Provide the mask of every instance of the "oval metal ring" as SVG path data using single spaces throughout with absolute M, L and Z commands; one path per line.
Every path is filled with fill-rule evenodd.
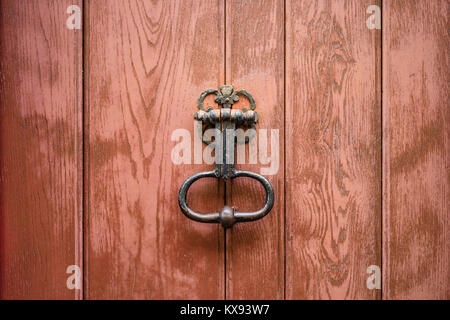
M 220 217 L 219 213 L 213 213 L 201 214 L 194 211 L 189 207 L 186 201 L 187 194 L 188 190 L 194 182 L 202 178 L 212 177 L 217 178 L 216 171 L 206 171 L 204 172 L 196 173 L 184 181 L 181 187 L 179 192 L 178 199 L 179 206 L 183 214 L 188 218 L 199 222 L 210 223 L 220 223 Z
M 251 212 L 243 212 L 235 211 L 234 215 L 236 222 L 247 222 L 257 220 L 262 218 L 270 212 L 274 204 L 274 191 L 272 186 L 268 180 L 263 176 L 253 172 L 236 170 L 232 178 L 233 179 L 239 177 L 249 177 L 254 179 L 260 182 L 263 186 L 265 190 L 266 194 L 266 199 L 265 203 L 263 207 L 257 211 Z
M 270 212 L 274 204 L 274 193 L 273 188 L 269 181 L 264 177 L 258 174 L 253 172 L 236 170 L 230 179 L 233 179 L 239 177 L 248 177 L 258 180 L 263 186 L 266 193 L 266 200 L 264 206 L 259 210 L 251 212 L 243 212 L 237 211 L 233 208 L 226 206 L 219 212 L 202 214 L 194 211 L 188 205 L 186 201 L 187 193 L 191 185 L 196 181 L 202 178 L 211 177 L 217 177 L 216 171 L 206 171 L 195 174 L 188 178 L 182 185 L 179 192 L 178 199 L 179 205 L 182 212 L 186 217 L 195 221 L 207 223 L 221 223 L 224 228 L 232 227 L 237 222 L 245 222 L 254 221 L 262 218 Z

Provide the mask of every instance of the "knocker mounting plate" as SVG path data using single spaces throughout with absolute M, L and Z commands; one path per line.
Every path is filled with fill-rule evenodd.
M 199 97 L 197 106 L 199 110 L 195 113 L 194 118 L 209 128 L 215 128 L 219 138 L 215 140 L 216 154 L 216 166 L 215 170 L 202 172 L 195 174 L 187 179 L 180 188 L 178 199 L 180 208 L 183 214 L 190 219 L 200 222 L 211 223 L 220 223 L 225 228 L 230 228 L 237 222 L 246 222 L 260 219 L 269 213 L 273 206 L 274 202 L 274 193 L 272 185 L 265 177 L 253 172 L 236 170 L 234 163 L 234 153 L 236 136 L 235 131 L 238 126 L 244 126 L 254 129 L 258 119 L 258 114 L 254 110 L 256 106 L 254 99 L 247 91 L 243 90 L 234 91 L 233 85 L 222 85 L 219 90 L 209 89 L 203 92 Z M 266 194 L 266 200 L 264 205 L 260 210 L 252 212 L 239 212 L 235 208 L 225 205 L 220 212 L 203 214 L 196 212 L 189 207 L 186 201 L 187 193 L 190 187 L 195 181 L 208 177 L 222 178 L 225 182 L 238 177 L 247 177 L 252 178 L 260 182 L 264 187 Z M 221 106 L 220 110 L 209 107 L 206 110 L 203 105 L 205 97 L 212 94 L 216 95 L 215 100 L 213 100 Z M 239 96 L 243 96 L 247 98 L 250 104 L 250 108 L 236 109 L 232 109 L 234 103 L 239 101 Z M 203 139 L 205 143 L 212 143 Z M 245 140 L 247 142 L 251 137 Z

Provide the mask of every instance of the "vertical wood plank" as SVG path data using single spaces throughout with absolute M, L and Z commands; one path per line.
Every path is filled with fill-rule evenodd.
M 286 299 L 373 299 L 379 296 L 376 290 L 370 290 L 366 287 L 367 269 L 371 264 L 380 266 L 381 226 L 381 170 L 380 31 L 366 28 L 366 7 L 379 1 L 305 1 L 286 0 L 286 222 L 287 226 L 286 277 Z
M 449 152 L 449 132 L 448 128 L 449 112 L 449 68 L 448 1 L 383 1 L 383 178 L 384 182 L 383 227 L 383 299 L 450 299 L 449 258 L 450 250 L 448 220 L 449 222 Z
M 252 94 L 255 99 L 260 120 L 256 128 L 259 137 L 261 129 L 267 129 L 268 156 L 273 157 L 272 164 L 276 163 L 274 156 L 278 156 L 278 171 L 275 164 L 271 175 L 260 172 L 261 168 L 269 169 L 270 164 L 261 164 L 261 160 L 258 156 L 258 164 L 248 164 L 248 154 L 246 158 L 247 164 L 235 164 L 238 169 L 253 171 L 265 175 L 272 184 L 275 192 L 275 204 L 268 216 L 256 222 L 238 224 L 227 232 L 226 265 L 226 294 L 228 299 L 284 299 L 284 132 L 284 1 L 245 1 L 231 0 L 226 2 L 226 83 L 234 85 L 235 89 L 245 89 Z M 258 210 L 264 203 L 264 190 L 258 182 L 244 177 L 232 181 L 231 196 L 227 201 L 240 210 Z M 279 140 L 279 153 L 271 154 L 271 129 L 278 130 Z M 242 99 L 233 108 L 248 107 L 248 103 Z M 258 149 L 262 145 L 258 139 Z
M 180 213 L 177 198 L 179 189 L 183 181 L 194 173 L 211 169 L 211 165 L 172 164 L 171 151 L 176 143 L 170 140 L 175 129 L 187 129 L 193 136 L 193 116 L 199 94 L 207 88 L 216 88 L 223 82 L 224 40 L 223 1 L 90 1 L 88 11 L 89 18 L 86 56 L 87 62 L 86 103 L 88 111 L 87 188 L 86 232 L 87 262 L 86 288 L 88 299 L 112 298 L 207 299 L 223 298 L 224 278 L 223 236 L 219 226 L 190 221 Z M 197 182 L 188 197 L 191 206 L 200 212 L 208 212 L 221 207 L 216 179 Z
M 77 265 L 82 269 L 82 205 L 81 201 L 82 143 L 81 127 L 82 107 L 81 65 L 82 43 L 81 30 L 69 30 L 65 25 L 69 15 L 66 11 L 70 5 L 78 5 L 81 9 L 81 1 L 22 1 L 6 0 L 0 2 L 0 205 L 0 299 L 68 299 L 81 298 L 81 290 L 69 290 L 66 286 L 66 281 L 70 274 L 66 274 L 67 266 Z

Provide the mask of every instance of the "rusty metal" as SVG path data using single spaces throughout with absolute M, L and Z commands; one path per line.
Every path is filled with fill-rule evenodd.
M 183 214 L 190 219 L 200 222 L 209 223 L 219 223 L 225 228 L 231 228 L 235 223 L 252 221 L 260 219 L 269 213 L 273 206 L 274 202 L 274 193 L 272 185 L 265 177 L 253 172 L 236 170 L 234 163 L 235 135 L 234 131 L 237 126 L 244 126 L 250 128 L 255 128 L 255 125 L 258 121 L 258 114 L 254 110 L 256 107 L 254 99 L 249 93 L 244 90 L 234 91 L 233 86 L 229 85 L 220 86 L 220 90 L 210 89 L 203 92 L 199 97 L 197 106 L 199 111 L 195 113 L 194 118 L 202 123 L 207 128 L 216 128 L 220 134 L 220 147 L 216 151 L 216 165 L 215 170 L 202 172 L 195 174 L 187 179 L 182 185 L 179 192 L 178 200 L 180 208 Z M 266 195 L 266 200 L 264 206 L 259 210 L 252 212 L 241 212 L 232 207 L 225 205 L 219 212 L 203 214 L 196 212 L 189 207 L 186 200 L 188 190 L 193 183 L 198 180 L 207 177 L 222 178 L 225 182 L 240 177 L 247 177 L 255 179 L 263 185 Z M 215 102 L 222 106 L 219 110 L 210 107 L 205 109 L 203 104 L 205 97 L 212 94 L 216 95 Z M 250 103 L 250 108 L 244 108 L 241 110 L 232 109 L 234 103 L 239 101 L 239 96 L 245 96 Z M 203 142 L 210 144 L 211 142 L 202 138 Z M 248 142 L 252 137 L 246 138 L 245 142 Z

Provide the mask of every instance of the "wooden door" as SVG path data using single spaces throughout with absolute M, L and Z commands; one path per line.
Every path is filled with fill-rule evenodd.
M 402 0 L 214 0 L 134 1 L 4 0 L 0 2 L 0 295 L 1 299 L 449 299 L 448 191 L 448 118 L 448 1 Z M 183 128 L 194 138 L 193 116 L 200 92 L 225 84 L 249 91 L 256 99 L 259 133 L 267 129 L 267 140 L 278 145 L 278 153 L 269 155 L 278 168 L 266 176 L 275 189 L 275 205 L 268 216 L 256 222 L 239 224 L 225 231 L 218 225 L 189 221 L 179 211 L 177 197 L 182 182 L 196 172 L 212 170 L 213 164 L 175 164 L 170 156 L 176 143 L 172 133 Z M 227 202 L 242 210 L 257 209 L 265 197 L 258 183 L 241 177 L 225 186 L 214 178 L 196 182 L 189 193 L 190 205 L 203 213 L 217 211 Z M 259 158 L 257 164 L 237 164 L 238 168 L 258 172 L 268 165 Z M 235 108 L 246 106 L 245 98 Z

